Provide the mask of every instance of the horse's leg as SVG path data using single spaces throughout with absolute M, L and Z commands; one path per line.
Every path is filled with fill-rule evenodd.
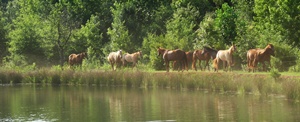
M 231 66 L 232 62 L 231 64 L 232 61 L 227 61 L 228 65 L 227 69 L 228 69 L 229 72 L 232 71 Z
M 201 64 L 201 60 L 199 58 L 199 64 L 201 71 L 203 70 Z
M 169 61 L 165 61 L 166 69 L 167 72 L 169 72 Z
M 186 69 L 188 70 L 188 64 L 186 67 L 186 63 L 188 63 L 182 60 L 181 62 L 182 72 Z
M 197 58 L 193 59 L 192 68 L 196 70 L 194 71 L 197 71 L 196 65 L 197 59 L 195 59 Z
M 132 68 L 134 68 L 136 66 L 136 62 L 134 61 L 133 60 L 133 64 Z
M 174 72 L 176 69 L 178 70 L 176 66 L 177 65 L 177 61 L 173 61 L 172 67 Z
M 266 69 L 266 65 L 264 61 L 262 61 L 263 69 L 263 71 L 268 71 Z
M 209 62 L 208 64 L 209 60 L 210 59 L 206 60 L 206 64 L 204 68 L 205 71 L 206 67 L 208 68 L 208 71 L 210 71 L 209 66 Z
M 268 62 L 270 68 L 272 68 L 270 60 L 266 61 Z
M 215 71 L 219 72 L 218 71 L 218 68 L 219 64 L 218 66 L 219 60 L 220 59 L 216 59 L 215 62 L 216 66 L 215 64 Z
M 116 70 L 114 68 L 114 63 L 112 62 L 110 62 L 112 69 L 112 70 Z

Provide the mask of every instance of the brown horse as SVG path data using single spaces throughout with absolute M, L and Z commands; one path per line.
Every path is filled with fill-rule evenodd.
M 77 65 L 81 65 L 84 58 L 87 58 L 87 53 L 85 52 L 78 54 L 73 54 L 69 55 L 69 61 L 68 59 L 69 65 L 70 66 Z
M 135 67 L 137 62 L 138 62 L 138 59 L 142 57 L 142 51 L 139 51 L 131 54 L 127 53 L 123 55 L 122 61 L 123 63 L 123 65 L 124 67 L 127 62 L 132 62 L 133 63 L 132 67 Z
M 108 57 L 107 58 L 109 62 L 110 63 L 113 70 L 116 70 L 116 68 L 114 68 L 114 64 L 118 65 L 116 67 L 120 66 L 122 58 L 122 50 L 118 50 L 120 51 L 114 52 L 109 53 Z
M 188 64 L 187 68 L 190 68 L 188 67 L 192 64 L 193 58 L 193 52 L 191 51 L 187 51 L 189 52 L 185 52 L 187 57 L 187 66 Z M 178 68 L 180 67 L 177 67 L 177 63 L 175 60 L 173 63 L 173 70 L 177 69 Z
M 230 71 L 231 70 L 231 66 L 235 65 L 233 63 L 233 56 L 232 56 L 234 51 L 236 51 L 236 47 L 233 43 L 232 46 L 227 50 L 219 50 L 217 54 L 215 60 L 214 58 L 213 64 L 215 71 L 219 72 L 218 71 L 218 63 L 221 61 L 223 61 L 223 67 L 224 71 L 227 71 L 229 66 Z M 228 66 L 226 66 L 225 62 L 226 63 L 227 63 Z
M 206 63 L 204 67 L 204 70 L 207 66 L 209 71 L 209 63 L 208 63 L 210 59 L 211 55 L 207 52 L 203 52 L 203 50 L 195 50 L 193 53 L 193 59 L 192 68 L 196 70 L 197 71 L 196 63 L 198 59 L 199 61 L 199 65 L 201 70 L 203 70 L 203 68 L 201 66 L 201 60 L 207 61 L 206 62 Z
M 158 55 L 162 55 L 166 66 L 166 71 L 169 72 L 169 62 L 172 61 L 177 61 L 177 62 L 182 64 L 181 68 L 183 72 L 184 69 L 187 65 L 187 57 L 185 52 L 179 49 L 173 50 L 169 50 L 162 48 L 158 47 L 160 48 L 157 49 Z
M 271 60 L 271 55 L 274 56 L 275 56 L 274 52 L 275 52 L 274 46 L 272 44 L 268 44 L 264 49 L 251 49 L 247 51 L 247 61 L 248 71 L 252 70 L 254 73 L 254 71 L 256 67 L 258 62 L 262 63 L 263 67 L 263 70 L 266 71 L 267 71 L 266 68 L 265 61 L 268 62 L 268 63 L 271 68 L 270 58 Z

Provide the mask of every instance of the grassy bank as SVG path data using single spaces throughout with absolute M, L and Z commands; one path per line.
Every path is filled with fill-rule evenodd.
M 125 70 L 120 71 L 90 70 L 57 70 L 42 69 L 38 70 L 28 71 L 25 72 L 9 70 L 0 70 L 0 84 L 6 84 L 29 83 L 38 84 L 69 85 L 88 85 L 111 86 L 137 87 L 148 88 L 167 88 L 184 90 L 188 89 L 193 90 L 207 90 L 213 92 L 244 94 L 255 94 L 259 95 L 278 94 L 283 94 L 289 99 L 296 100 L 300 100 L 300 77 L 298 76 L 285 75 L 275 78 L 269 73 L 260 73 L 230 72 L 232 73 L 222 72 L 217 73 L 211 72 L 197 72 L 193 71 L 185 72 L 171 72 L 167 73 L 163 71 L 147 71 Z

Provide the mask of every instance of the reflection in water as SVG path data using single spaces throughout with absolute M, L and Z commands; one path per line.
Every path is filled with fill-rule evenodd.
M 17 86 L 0 86 L 0 121 L 146 121 L 150 122 L 163 121 L 300 121 L 298 114 L 300 108 L 298 103 L 291 103 L 282 96 L 266 96 L 244 95 L 230 95 L 210 93 L 203 91 L 181 91 L 165 89 L 153 89 L 127 88 L 109 87 L 83 86 L 47 86 L 25 85 Z

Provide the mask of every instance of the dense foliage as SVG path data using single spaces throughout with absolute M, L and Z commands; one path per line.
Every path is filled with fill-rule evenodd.
M 102 65 L 107 63 L 106 58 L 109 52 L 121 49 L 125 52 L 133 53 L 139 50 L 143 51 L 143 63 L 149 67 L 155 69 L 163 69 L 163 64 L 161 58 L 157 57 L 156 48 L 163 47 L 170 49 L 182 49 L 186 51 L 192 51 L 207 46 L 213 47 L 217 49 L 226 49 L 233 43 L 237 44 L 238 51 L 234 56 L 237 63 L 234 68 L 242 69 L 246 63 L 246 50 L 253 48 L 263 48 L 269 43 L 275 44 L 276 56 L 272 58 L 272 66 L 281 71 L 300 71 L 300 61 L 298 57 L 300 45 L 299 41 L 300 29 L 300 1 L 296 0 L 197 0 L 112 0 L 92 0 L 84 1 L 56 0 L 1 0 L 0 23 L 0 57 L 2 61 L 2 66 L 12 68 L 20 66 L 35 65 L 40 67 L 58 65 L 65 65 L 69 54 L 73 53 L 88 52 L 90 58 L 84 63 L 89 63 L 97 65 Z M 100 66 L 94 66 L 89 65 L 90 68 L 96 68 Z

